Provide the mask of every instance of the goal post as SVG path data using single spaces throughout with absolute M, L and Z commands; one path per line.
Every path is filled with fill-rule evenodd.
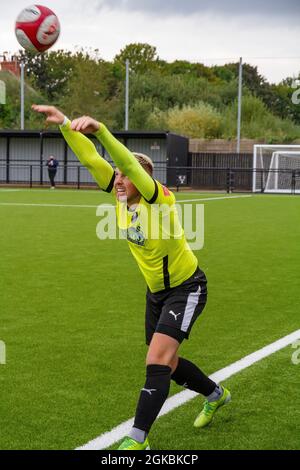
M 253 192 L 280 193 L 289 193 L 293 192 L 300 193 L 300 145 L 254 145 L 253 156 Z

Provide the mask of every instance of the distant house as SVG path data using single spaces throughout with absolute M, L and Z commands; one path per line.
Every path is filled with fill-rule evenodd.
M 0 71 L 8 71 L 12 72 L 15 76 L 20 77 L 20 66 L 16 56 L 11 57 L 10 60 L 7 60 L 7 58 L 5 54 L 1 55 L 0 56 Z

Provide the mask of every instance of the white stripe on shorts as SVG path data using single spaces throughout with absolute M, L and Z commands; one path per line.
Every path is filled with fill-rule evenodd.
M 199 285 L 198 291 L 190 293 L 188 297 L 186 306 L 182 323 L 181 328 L 182 332 L 187 332 L 188 329 L 195 311 L 195 309 L 199 301 L 199 298 L 201 294 L 201 286 Z

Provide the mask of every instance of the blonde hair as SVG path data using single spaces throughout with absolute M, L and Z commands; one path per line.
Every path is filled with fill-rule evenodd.
M 153 160 L 152 162 L 151 158 L 146 155 L 141 153 L 133 152 L 133 154 L 143 168 L 152 176 L 154 167 Z

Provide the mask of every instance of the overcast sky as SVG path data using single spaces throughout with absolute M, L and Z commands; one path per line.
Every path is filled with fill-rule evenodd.
M 299 49 L 300 37 L 299 21 L 300 17 L 300 0 L 87 0 L 42 0 L 41 3 L 56 11 L 61 23 L 61 35 L 54 49 L 62 48 L 72 50 L 79 47 L 97 48 L 104 59 L 110 60 L 127 44 L 134 42 L 146 42 L 156 47 L 160 58 L 170 61 L 181 59 L 207 64 L 221 64 L 229 61 L 236 60 L 241 56 L 248 62 L 258 66 L 259 70 L 269 81 L 276 82 L 287 76 L 299 75 L 300 67 L 300 53 Z M 31 3 L 25 0 L 12 0 L 2 6 L 0 22 L 0 54 L 4 51 L 14 52 L 20 49 L 14 34 L 14 21 L 19 12 Z

